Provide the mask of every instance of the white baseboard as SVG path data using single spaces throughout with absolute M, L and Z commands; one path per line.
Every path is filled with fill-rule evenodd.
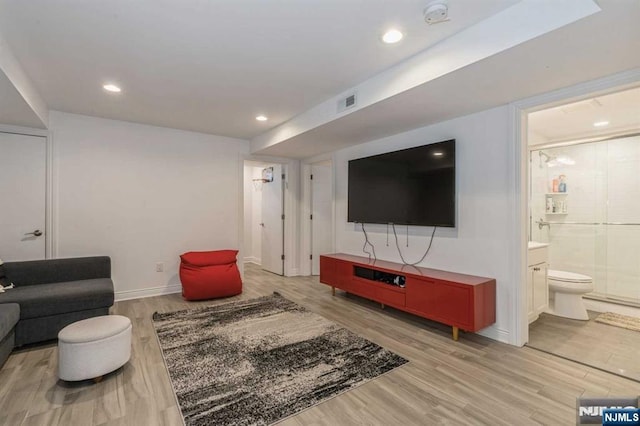
M 299 270 L 297 268 L 293 268 L 290 270 L 290 274 L 286 276 L 292 277 L 295 276 L 299 276 Z
M 513 345 L 510 341 L 510 334 L 508 331 L 492 326 L 479 331 L 477 334 L 481 335 L 500 342 Z
M 169 285 L 170 286 L 147 288 L 145 289 L 127 290 L 115 292 L 115 301 L 120 301 L 157 296 L 176 293 L 181 293 L 183 287 L 179 284 Z
M 247 263 L 253 263 L 259 265 L 261 265 L 261 258 L 258 258 L 254 256 L 246 256 L 248 257 L 244 257 L 244 262 Z

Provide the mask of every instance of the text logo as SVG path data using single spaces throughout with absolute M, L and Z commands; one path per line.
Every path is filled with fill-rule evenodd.
M 630 409 L 605 409 L 603 412 L 603 417 L 602 426 L 640 426 L 640 408 L 632 408 Z
M 635 423 L 632 422 L 636 415 L 640 416 L 640 412 L 639 408 L 640 396 L 633 398 L 579 398 L 577 402 L 577 425 L 608 425 L 615 426 L 622 425 L 627 426 L 636 425 L 640 426 L 639 418 Z M 609 423 L 604 423 L 605 417 L 605 411 L 608 415 Z

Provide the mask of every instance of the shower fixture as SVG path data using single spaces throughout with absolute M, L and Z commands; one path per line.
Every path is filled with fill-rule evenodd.
M 558 157 L 547 154 L 543 151 L 540 150 L 539 152 L 540 164 L 540 168 L 544 168 L 544 166 L 543 162 L 545 163 L 549 163 L 549 162 L 554 160 Z M 545 157 L 545 159 L 542 158 Z
M 539 220 L 534 223 L 538 224 L 539 229 L 542 230 L 545 226 L 549 228 L 550 231 L 550 223 L 546 221 L 543 220 L 543 218 L 540 218 Z
M 570 166 L 576 163 L 573 159 L 566 155 L 552 155 L 540 150 L 539 153 L 539 157 L 540 161 L 539 166 L 542 170 L 545 164 L 549 167 L 563 166 Z

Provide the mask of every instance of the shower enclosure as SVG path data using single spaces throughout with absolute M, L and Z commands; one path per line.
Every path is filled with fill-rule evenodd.
M 549 259 L 550 269 L 581 273 L 593 277 L 595 291 L 587 296 L 625 304 L 640 305 L 640 136 L 634 136 L 534 150 L 530 151 L 530 233 L 532 241 L 549 242 Z

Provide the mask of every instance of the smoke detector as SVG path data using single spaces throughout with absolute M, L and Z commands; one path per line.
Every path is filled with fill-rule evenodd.
M 424 10 L 423 14 L 425 22 L 431 25 L 442 22 L 447 20 L 448 16 L 448 5 L 446 0 L 435 0 L 430 2 L 429 2 Z

